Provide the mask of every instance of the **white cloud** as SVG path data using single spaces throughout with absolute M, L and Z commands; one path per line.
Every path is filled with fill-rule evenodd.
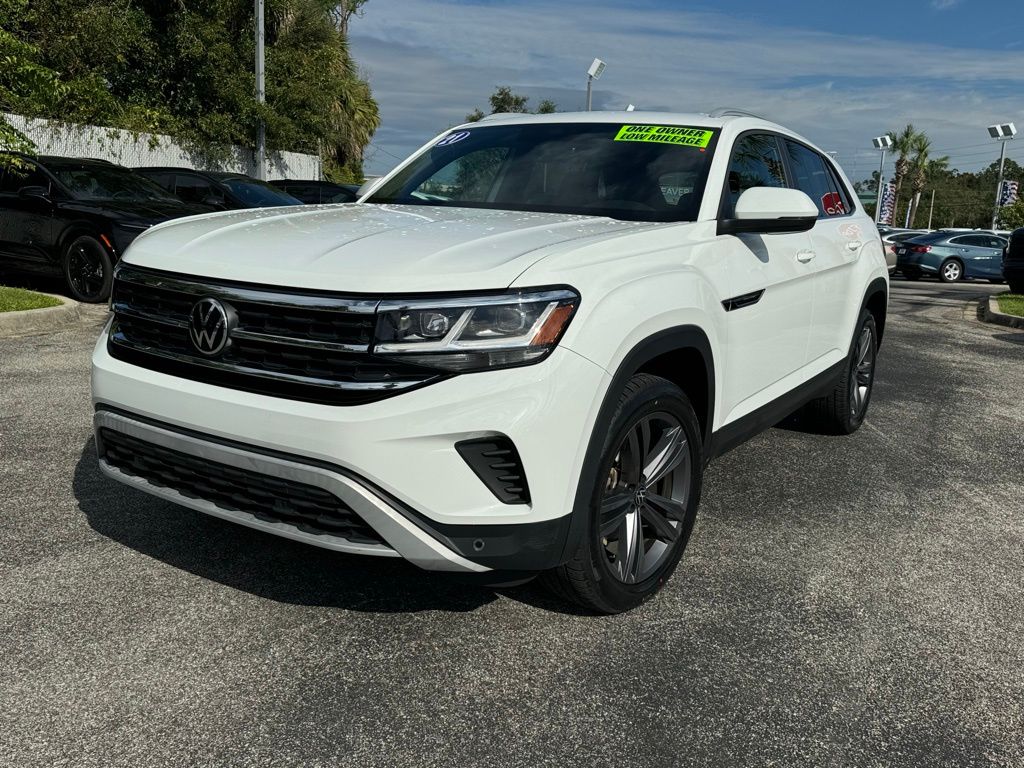
M 961 0 L 931 0 L 931 5 L 933 9 L 940 10 L 945 10 L 951 8 L 960 4 Z
M 888 41 L 774 26 L 722 13 L 660 10 L 633 4 L 629 8 L 570 0 L 497 4 L 448 0 L 391 0 L 367 5 L 366 15 L 352 26 L 352 45 L 358 61 L 371 81 L 385 121 L 374 142 L 381 149 L 368 161 L 368 170 L 381 172 L 396 162 L 387 154 L 403 156 L 486 101 L 496 84 L 507 84 L 533 99 L 553 98 L 564 111 L 583 107 L 586 66 L 597 55 L 609 65 L 595 92 L 595 108 L 620 108 L 631 102 L 639 107 L 703 112 L 724 105 L 747 108 L 795 128 L 823 147 L 840 150 L 840 159 L 852 176 L 867 176 L 871 165 L 870 138 L 910 121 L 929 131 L 937 148 L 985 143 L 984 127 L 998 120 L 1024 120 L 1019 94 L 1024 82 L 1024 52 L 1002 51 L 997 69 L 990 50 L 953 48 L 918 41 L 907 55 Z M 961 169 L 989 162 L 980 157 L 959 163 Z

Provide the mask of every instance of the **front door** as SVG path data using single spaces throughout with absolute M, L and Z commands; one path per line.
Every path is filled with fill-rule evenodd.
M 812 248 L 808 233 L 721 235 L 703 266 L 717 293 L 726 329 L 720 412 L 721 426 L 747 414 L 779 397 L 792 387 L 792 377 L 805 363 L 809 328 L 811 323 L 813 290 L 807 260 Z M 732 151 L 720 217 L 731 218 L 737 200 L 742 192 L 753 187 L 783 187 L 788 184 L 779 139 L 772 134 L 745 134 L 738 139 Z

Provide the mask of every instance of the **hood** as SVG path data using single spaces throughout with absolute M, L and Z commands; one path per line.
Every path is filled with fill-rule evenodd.
M 181 217 L 209 213 L 212 209 L 206 206 L 175 200 L 151 200 L 147 201 L 111 199 L 109 200 L 78 200 L 68 201 L 61 204 L 62 209 L 72 211 L 81 211 L 102 214 L 115 219 L 130 222 L 153 224 Z
M 650 224 L 586 216 L 433 206 L 350 204 L 343 205 L 228 212 L 160 225 L 137 238 L 124 260 L 140 266 L 220 279 L 353 293 L 378 293 L 480 290 L 506 287 L 529 266 L 542 258 L 551 246 L 579 242 Z

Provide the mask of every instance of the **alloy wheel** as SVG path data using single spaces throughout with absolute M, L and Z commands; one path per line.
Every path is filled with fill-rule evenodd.
M 600 506 L 600 538 L 611 573 L 619 581 L 629 584 L 639 583 L 654 574 L 672 553 L 673 546 L 682 534 L 690 489 L 691 455 L 683 426 L 675 416 L 665 412 L 657 412 L 643 416 L 630 427 L 617 450 L 607 478 Z
M 875 348 L 872 328 L 865 324 L 860 333 L 854 355 L 854 367 L 850 377 L 850 395 L 849 399 L 851 414 L 855 419 L 861 417 L 865 411 L 873 382 L 875 359 Z
M 943 266 L 942 271 L 944 277 L 947 281 L 952 282 L 958 281 L 960 279 L 962 272 L 961 266 L 956 262 L 949 262 Z
M 102 292 L 105 280 L 104 265 L 101 256 L 85 243 L 79 242 L 73 246 L 68 255 L 68 279 L 75 291 L 84 297 L 92 298 L 97 296 Z

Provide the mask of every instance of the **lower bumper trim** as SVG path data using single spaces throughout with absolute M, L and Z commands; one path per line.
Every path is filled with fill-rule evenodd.
M 253 528 L 324 548 L 350 553 L 404 558 L 428 570 L 479 573 L 490 571 L 488 567 L 468 560 L 435 539 L 409 520 L 384 499 L 352 478 L 322 468 L 214 442 L 131 418 L 123 414 L 107 410 L 98 410 L 94 416 L 101 470 L 109 477 L 148 493 L 192 509 Z M 337 536 L 307 533 L 292 525 L 260 519 L 249 513 L 225 508 L 205 499 L 186 496 L 171 488 L 158 486 L 141 477 L 127 474 L 103 460 L 104 452 L 99 432 L 104 429 L 113 430 L 167 449 L 191 455 L 200 459 L 320 488 L 336 496 L 365 521 L 387 544 L 351 541 Z

